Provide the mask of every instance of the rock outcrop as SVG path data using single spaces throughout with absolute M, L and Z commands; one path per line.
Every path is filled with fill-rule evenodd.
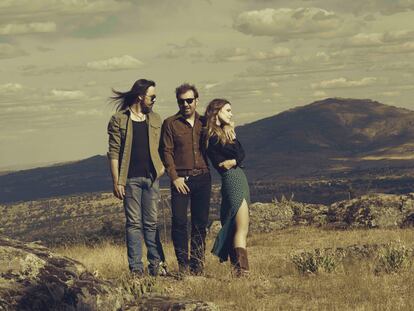
M 116 286 L 109 281 L 101 280 L 86 270 L 82 264 L 76 261 L 53 253 L 47 248 L 35 243 L 24 243 L 0 236 L 0 311 L 7 310 L 17 310 L 21 311 L 30 310 L 38 311 L 59 310 L 71 311 L 78 310 L 88 311 L 97 310 L 101 311 L 112 310 L 196 310 L 205 311 L 218 309 L 214 304 L 197 301 L 183 301 L 169 297 L 159 296 L 158 297 L 135 295 L 121 286 Z M 138 279 L 131 279 L 126 282 L 142 282 Z M 126 286 L 139 288 L 139 283 Z
M 367 195 L 347 201 L 343 201 L 332 204 L 329 208 L 329 215 L 328 219 L 329 223 L 341 224 L 346 227 L 387 228 L 412 226 L 414 223 L 414 193 L 406 195 L 378 194 L 372 195 Z
M 83 265 L 76 261 L 54 254 L 44 247 L 34 243 L 23 243 L 0 236 L 0 310 L 118 310 L 123 304 L 122 297 L 110 283 L 95 278 L 91 273 L 87 272 Z
M 255 232 L 269 232 L 295 225 L 306 225 L 325 226 L 331 228 L 381 228 L 405 227 L 414 225 L 414 193 L 406 195 L 378 194 L 371 194 L 359 197 L 351 200 L 347 200 L 334 203 L 329 206 L 318 204 L 309 204 L 297 202 L 290 200 L 282 200 L 281 202 L 263 203 L 254 203 L 250 205 L 250 231 Z

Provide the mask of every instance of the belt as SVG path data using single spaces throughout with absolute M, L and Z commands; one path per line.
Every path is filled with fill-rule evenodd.
M 193 169 L 187 170 L 183 169 L 181 170 L 177 170 L 177 174 L 181 177 L 190 176 L 197 176 L 208 173 L 209 171 L 209 169 L 207 168 L 204 168 L 200 169 Z

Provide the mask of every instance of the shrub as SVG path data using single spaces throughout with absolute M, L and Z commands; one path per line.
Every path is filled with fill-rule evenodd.
M 134 277 L 129 274 L 123 274 L 116 282 L 118 287 L 121 291 L 127 298 L 126 300 L 131 301 L 138 299 L 147 293 L 159 293 L 163 291 L 159 288 L 159 284 L 157 283 L 155 278 L 151 277 L 146 277 L 138 278 Z
M 328 272 L 329 273 L 334 271 L 337 267 L 340 262 L 340 258 L 333 253 L 333 252 L 317 249 L 310 252 L 304 252 L 291 256 L 292 261 L 300 273 L 304 274 L 315 273 L 322 271 Z
M 396 273 L 407 269 L 411 264 L 411 259 L 412 251 L 404 245 L 401 241 L 387 243 L 383 248 L 379 250 L 378 264 L 374 272 L 379 272 L 383 271 L 387 273 Z

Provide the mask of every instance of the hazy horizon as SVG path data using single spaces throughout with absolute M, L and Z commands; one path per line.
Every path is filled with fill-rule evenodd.
M 185 80 L 199 87 L 201 104 L 198 111 L 203 112 L 206 103 L 215 97 L 223 97 L 232 101 L 237 125 L 248 123 L 327 97 L 368 98 L 390 105 L 413 109 L 411 101 L 414 91 L 414 0 L 398 1 L 377 0 L 344 2 L 339 0 L 226 0 L 172 1 L 126 0 L 7 0 L 0 3 L 0 115 L 1 171 L 11 167 L 28 167 L 41 163 L 55 163 L 78 160 L 106 153 L 107 143 L 106 125 L 114 109 L 108 102 L 112 87 L 118 90 L 128 90 L 137 78 L 154 79 L 157 84 L 157 102 L 154 110 L 164 118 L 177 111 L 173 89 Z

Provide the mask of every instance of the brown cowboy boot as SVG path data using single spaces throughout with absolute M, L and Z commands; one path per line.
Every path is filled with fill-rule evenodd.
M 231 265 L 233 270 L 232 272 L 234 276 L 239 277 L 240 275 L 240 266 L 238 261 L 237 256 L 235 249 L 232 245 L 229 251 L 229 256 Z
M 234 249 L 236 254 L 237 260 L 239 267 L 239 273 L 238 277 L 245 277 L 249 275 L 249 266 L 248 261 L 247 252 L 246 248 L 242 248 L 238 247 Z

